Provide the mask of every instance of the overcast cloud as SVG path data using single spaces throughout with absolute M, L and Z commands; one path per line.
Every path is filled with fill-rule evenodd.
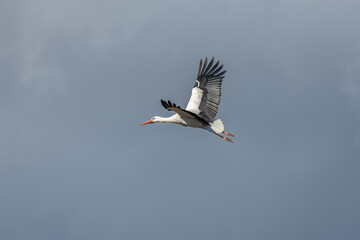
M 0 240 L 49 239 L 208 239 L 300 239 L 360 239 L 360 47 L 359 14 L 360 4 L 358 0 L 319 0 L 291 1 L 287 0 L 201 1 L 91 1 L 1 0 L 0 8 Z M 217 117 L 224 121 L 226 130 L 236 135 L 235 143 L 231 144 L 205 131 L 166 124 L 138 126 L 154 115 L 167 116 L 171 114 L 160 105 L 160 99 L 168 99 L 185 108 L 189 98 L 200 58 L 213 56 L 222 61 L 227 71 L 223 84 L 222 99 Z

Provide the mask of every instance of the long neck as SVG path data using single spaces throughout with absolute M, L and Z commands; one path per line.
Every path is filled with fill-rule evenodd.
M 176 123 L 180 124 L 181 122 L 179 118 L 178 114 L 175 114 L 169 117 L 161 117 L 157 118 L 159 119 L 159 122 L 170 123 Z

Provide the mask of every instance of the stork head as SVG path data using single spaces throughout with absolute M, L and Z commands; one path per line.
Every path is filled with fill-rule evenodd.
M 151 119 L 144 122 L 139 125 L 146 125 L 147 124 L 160 122 L 161 117 L 157 116 L 152 117 Z

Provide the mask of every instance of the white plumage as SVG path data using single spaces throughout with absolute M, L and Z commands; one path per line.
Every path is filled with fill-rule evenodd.
M 186 110 L 193 112 L 196 114 L 199 114 L 200 112 L 199 107 L 201 103 L 201 101 L 203 94 L 203 90 L 197 87 L 194 87 L 192 90 L 192 94 L 190 99 L 186 107 Z

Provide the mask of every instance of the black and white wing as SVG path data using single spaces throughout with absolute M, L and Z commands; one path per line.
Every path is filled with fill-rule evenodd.
M 219 66 L 219 60 L 213 66 L 214 60 L 214 56 L 207 65 L 207 57 L 202 65 L 202 60 L 200 60 L 199 68 L 195 84 L 192 90 L 192 94 L 187 106 L 185 110 L 192 112 L 196 114 L 207 122 L 212 122 L 216 115 L 218 111 L 218 106 L 220 102 L 221 94 L 221 88 L 222 80 L 226 71 L 221 72 L 223 65 Z
M 179 114 L 182 119 L 187 119 L 191 118 L 196 119 L 199 121 L 204 123 L 207 124 L 207 122 L 206 122 L 196 114 L 192 112 L 185 110 L 181 108 L 175 104 L 170 102 L 170 101 L 167 102 L 161 99 L 161 103 L 165 109 L 166 109 L 169 111 L 173 111 Z

